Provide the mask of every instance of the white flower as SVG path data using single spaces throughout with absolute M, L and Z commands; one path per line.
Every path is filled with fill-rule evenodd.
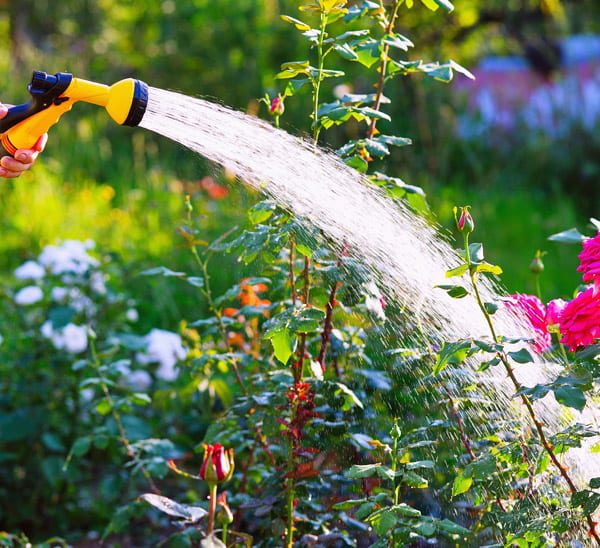
M 46 338 L 49 339 L 51 338 L 53 334 L 53 329 L 51 320 L 47 320 L 42 326 L 40 330 L 42 335 Z
M 56 302 L 62 302 L 67 298 L 69 291 L 67 288 L 61 286 L 57 286 L 52 288 L 51 293 L 51 299 Z
M 158 329 L 153 329 L 146 335 L 147 351 L 144 353 L 138 353 L 137 358 L 139 362 L 143 364 L 154 363 L 159 363 L 159 367 L 156 373 L 157 377 L 167 381 L 174 380 L 178 374 L 174 367 L 178 360 L 183 360 L 186 356 L 188 351 L 183 347 L 181 337 L 177 334 L 172 332 Z
M 64 340 L 64 349 L 68 352 L 75 354 L 80 353 L 86 350 L 88 341 L 87 338 L 87 330 L 85 326 L 77 326 L 71 323 L 63 328 L 62 333 Z
M 42 300 L 43 298 L 43 292 L 39 287 L 35 286 L 27 286 L 18 292 L 15 297 L 15 303 L 21 306 L 24 306 L 34 304 Z
M 104 274 L 100 272 L 96 271 L 91 274 L 90 279 L 90 286 L 92 290 L 99 295 L 105 295 L 107 291 L 106 285 L 105 284 L 106 278 Z
M 45 275 L 45 269 L 41 265 L 34 261 L 31 260 L 24 263 L 15 270 L 14 274 L 17 279 L 24 280 L 37 280 L 42 279 Z
M 66 240 L 60 245 L 49 245 L 44 248 L 37 260 L 54 274 L 58 275 L 68 273 L 73 273 L 79 275 L 83 275 L 92 267 L 98 266 L 98 261 L 94 258 L 87 254 L 87 250 L 94 246 L 89 243 L 72 240 Z
M 314 377 L 318 380 L 323 380 L 324 376 L 323 374 L 323 370 L 320 363 L 319 362 L 315 360 L 311 360 L 310 363 L 310 367 Z
M 339 84 L 333 88 L 333 92 L 334 96 L 338 99 L 342 99 L 343 97 L 352 93 L 352 88 L 347 84 Z
M 128 383 L 134 390 L 143 391 L 147 390 L 152 384 L 152 379 L 149 373 L 143 370 L 137 370 L 132 372 L 131 372 L 127 378 Z
M 137 322 L 139 319 L 139 314 L 137 310 L 133 308 L 131 308 L 127 310 L 126 315 L 127 320 L 131 322 Z
M 87 336 L 87 328 L 84 326 L 80 326 L 70 323 L 65 326 L 61 329 L 55 330 L 52 325 L 51 321 L 46 321 L 41 328 L 41 332 L 44 337 L 51 340 L 55 348 L 59 350 L 64 350 L 73 354 L 78 354 L 86 350 L 88 341 Z
M 385 300 L 379 289 L 374 282 L 369 282 L 364 286 L 365 292 L 365 303 L 367 310 L 377 318 L 382 321 L 386 320 L 385 309 Z

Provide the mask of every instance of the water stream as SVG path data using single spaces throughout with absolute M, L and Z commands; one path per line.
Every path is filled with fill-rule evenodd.
M 462 337 L 487 338 L 489 334 L 487 325 L 473 298 L 453 299 L 435 285 L 447 283 L 444 272 L 460 263 L 456 253 L 436 228 L 414 214 L 410 209 L 388 199 L 359 173 L 348 167 L 334 154 L 314 147 L 312 143 L 275 128 L 263 121 L 214 103 L 151 87 L 148 107 L 141 126 L 175 141 L 234 172 L 241 180 L 274 199 L 301 219 L 322 231 L 330 241 L 347 243 L 352 254 L 362 261 L 372 270 L 374 279 L 386 298 L 400 302 L 420 324 L 429 339 L 455 341 Z M 514 390 L 500 366 L 479 374 L 488 388 L 494 391 L 498 411 L 508 414 L 516 405 L 512 397 Z M 566 458 L 570 467 L 583 479 L 600 476 L 600 459 L 594 459 L 585 448 L 570 451 Z M 522 383 L 529 386 L 548 381 L 558 373 L 540 359 L 538 363 L 516 366 L 516 374 Z M 536 403 L 538 413 L 551 432 L 565 427 L 561 409 L 551 395 Z M 500 334 L 522 337 L 525 331 L 518 318 L 501 309 L 494 317 Z M 485 302 L 499 302 L 499 289 L 489 280 L 482 280 L 482 295 Z M 587 411 L 568 420 L 586 423 L 597 422 L 598 410 L 589 403 Z

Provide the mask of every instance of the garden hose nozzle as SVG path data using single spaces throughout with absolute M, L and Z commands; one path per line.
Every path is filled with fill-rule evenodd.
M 59 73 L 52 75 L 39 71 L 35 71 L 28 89 L 32 99 L 27 103 L 9 108 L 8 113 L 0 122 L 0 156 L 7 155 L 13 156 L 18 149 L 31 149 L 41 136 L 57 123 L 62 115 L 71 109 L 74 103 L 81 101 L 105 107 L 110 116 L 120 125 L 138 126 L 145 113 L 148 100 L 148 86 L 142 81 L 130 78 L 122 80 L 110 86 L 75 78 L 70 73 Z

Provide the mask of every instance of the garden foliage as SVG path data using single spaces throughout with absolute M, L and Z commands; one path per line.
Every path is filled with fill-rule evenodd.
M 447 273 L 448 283 L 430 291 L 446 291 L 453 299 L 473 295 L 491 332 L 480 340 L 419 340 L 387 325 L 402 325 L 399 305 L 385 300 L 370 272 L 347 253 L 344 242 L 329 242 L 268 199 L 249 208 L 247 225 L 208 240 L 193 200 L 188 197 L 177 237 L 194 265 L 184 272 L 167 263 L 139 273 L 139 284 L 158 278 L 167 286 L 180 284 L 202 298 L 207 313 L 183 319 L 178 326 L 139 333 L 136 302 L 120 284 L 124 267 L 118 258 L 94 249 L 91 242 L 67 241 L 46 248 L 19 267 L 2 289 L 0 430 L 1 442 L 0 520 L 8 531 L 0 539 L 7 546 L 25 544 L 21 531 L 40 541 L 51 533 L 73 542 L 85 539 L 140 546 L 164 541 L 173 546 L 402 546 L 422 542 L 450 545 L 543 546 L 574 538 L 598 540 L 593 516 L 600 504 L 599 477 L 582 490 L 561 456 L 597 434 L 591 426 L 570 420 L 562 431 L 550 433 L 535 414 L 534 402 L 552 394 L 568 414 L 590 405 L 598 385 L 599 239 L 570 232 L 553 238 L 583 244 L 582 283 L 569 302 L 544 304 L 539 297 L 516 295 L 507 302 L 482 302 L 477 288 L 481 276 L 500 276 L 503 269 L 486 261 L 482 244 L 470 242 L 476 223 L 467 206 L 456 212 L 457 229 L 463 244 L 459 264 Z M 281 17 L 308 42 L 310 58 L 282 63 L 279 93 L 263 96 L 269 114 L 278 126 L 292 103 L 306 102 L 315 147 L 324 133 L 340 124 L 353 127 L 354 137 L 338 149 L 338 155 L 394 200 L 406 202 L 417 215 L 430 215 L 423 189 L 371 165 L 412 141 L 379 129 L 389 118 L 386 85 L 396 77 L 419 76 L 445 82 L 471 73 L 454 61 L 414 60 L 412 40 L 398 31 L 398 18 L 409 9 L 453 10 L 448 0 L 394 1 L 387 4 L 372 1 L 312 0 L 301 3 L 299 11 Z M 501 368 L 514 383 L 515 409 L 500 413 L 477 375 L 488 368 Z M 549 383 L 523 387 L 514 376 L 515 363 L 537 368 L 536 351 L 557 365 L 561 372 Z M 341 77 L 349 63 L 363 67 L 366 93 L 341 92 L 326 98 L 322 82 Z M 507 305 L 531 324 L 531 333 L 516 341 L 496 332 L 493 314 Z M 223 273 L 214 263 L 228 253 L 244 265 L 249 274 L 221 292 L 214 283 Z M 11 495 L 18 491 L 30 493 L 28 505 L 10 506 Z M 544 267 L 539 255 L 533 273 L 539 277 Z

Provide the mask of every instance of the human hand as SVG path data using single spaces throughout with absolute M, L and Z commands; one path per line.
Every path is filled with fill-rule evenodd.
M 31 149 L 21 149 L 16 151 L 14 158 L 9 156 L 5 156 L 0 159 L 0 178 L 14 178 L 18 177 L 25 171 L 31 168 L 40 152 L 44 150 L 47 140 L 47 134 L 43 134 Z M 8 112 L 8 106 L 0 103 L 0 119 L 4 118 Z

